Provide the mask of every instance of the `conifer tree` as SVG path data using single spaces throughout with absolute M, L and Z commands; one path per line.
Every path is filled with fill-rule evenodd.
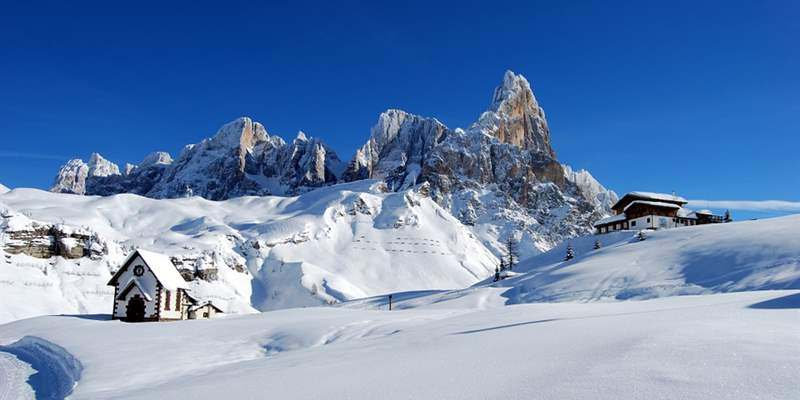
M 494 282 L 496 282 L 500 280 L 500 269 L 496 267 L 494 277 Z
M 516 242 L 510 234 L 506 242 L 506 247 L 508 259 L 507 266 L 508 270 L 513 270 L 513 266 L 518 262 L 518 247 Z
M 593 249 L 594 248 L 596 250 L 601 248 L 601 242 L 599 240 L 595 240 L 594 245 Z
M 726 210 L 724 216 L 724 222 L 728 223 L 733 221 L 732 218 L 731 214 L 729 210 Z
M 637 237 L 639 241 L 642 241 L 646 240 L 647 237 L 646 236 L 644 230 L 640 230 L 637 236 Z
M 505 260 L 501 258 L 500 263 L 499 271 L 504 271 L 506 268 Z

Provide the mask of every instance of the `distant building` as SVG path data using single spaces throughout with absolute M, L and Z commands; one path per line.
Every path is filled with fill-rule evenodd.
M 710 210 L 693 211 L 685 208 L 687 200 L 678 196 L 667 194 L 647 192 L 631 192 L 626 194 L 616 203 L 611 207 L 615 215 L 597 221 L 594 225 L 597 234 L 605 233 L 622 230 L 663 229 L 679 227 L 723 222 L 723 216 L 714 215 Z
M 188 319 L 208 319 L 213 318 L 216 314 L 224 312 L 209 301 L 201 304 L 190 306 L 188 312 Z
M 130 322 L 155 321 L 162 321 L 209 318 L 222 310 L 208 302 L 201 304 L 189 294 L 187 284 L 168 256 L 140 249 L 132 252 L 107 284 L 115 287 L 112 318 Z M 199 313 L 194 310 L 203 308 Z

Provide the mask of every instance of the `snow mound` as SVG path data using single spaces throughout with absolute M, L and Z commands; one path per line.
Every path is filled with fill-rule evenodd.
M 553 301 L 591 301 L 617 299 L 644 299 L 676 295 L 775 289 L 800 289 L 800 215 L 778 218 L 680 228 L 646 233 L 644 242 L 639 240 L 635 232 L 631 231 L 577 238 L 559 245 L 549 252 L 530 260 L 517 270 L 526 274 L 500 282 L 498 286 L 510 288 L 505 294 L 510 303 Z M 563 261 L 567 245 L 572 245 L 577 257 L 569 261 Z M 601 249 L 593 249 L 598 240 Z
M 80 361 L 75 358 L 65 349 L 44 339 L 34 336 L 25 336 L 8 346 L 0 346 L 0 354 L 5 353 L 15 356 L 18 360 L 29 365 L 36 372 L 28 378 L 27 383 L 35 392 L 37 399 L 63 399 L 71 394 L 75 386 L 81 377 L 83 366 Z M 16 386 L 14 382 L 9 382 L 9 386 Z

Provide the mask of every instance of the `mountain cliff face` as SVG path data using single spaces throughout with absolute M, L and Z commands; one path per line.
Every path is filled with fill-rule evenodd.
M 368 178 L 385 179 L 390 189 L 400 190 L 428 181 L 432 197 L 466 225 L 474 226 L 476 233 L 497 251 L 501 251 L 497 240 L 512 235 L 515 239 L 535 244 L 531 251 L 548 249 L 566 238 L 590 232 L 592 222 L 606 214 L 617 195 L 605 189 L 585 170 L 575 172 L 557 160 L 551 145 L 550 133 L 544 113 L 525 78 L 508 70 L 501 85 L 495 90 L 489 109 L 467 130 L 450 129 L 436 119 L 413 115 L 397 110 L 389 110 L 380 116 L 369 140 L 355 155 L 343 177 L 346 181 Z
M 195 195 L 214 200 L 220 200 L 247 195 L 292 195 L 335 182 L 342 169 L 342 163 L 334 152 L 316 138 L 309 139 L 301 132 L 293 142 L 288 144 L 280 137 L 269 135 L 263 125 L 245 116 L 223 126 L 215 136 L 184 148 L 179 157 L 174 160 L 166 152 L 156 152 L 149 155 L 138 165 L 128 164 L 122 173 L 117 166 L 94 152 L 88 164 L 78 159 L 70 160 L 59 172 L 51 191 L 55 192 L 94 195 L 109 195 L 123 193 L 132 193 L 154 198 L 175 198 Z
M 617 195 L 601 186 L 586 170 L 575 171 L 557 161 L 544 111 L 539 105 L 528 81 L 521 75 L 508 71 L 494 93 L 488 109 L 467 129 L 450 129 L 438 120 L 391 109 L 380 115 L 367 141 L 346 166 L 325 143 L 301 133 L 290 143 L 268 133 L 262 124 L 243 117 L 223 126 L 214 137 L 186 147 L 174 161 L 167 153 L 152 153 L 138 165 L 127 165 L 123 170 L 94 153 L 88 163 L 72 159 L 59 172 L 52 191 L 82 194 L 105 195 L 120 193 L 134 193 L 155 198 L 175 198 L 195 195 L 216 201 L 246 195 L 294 195 L 334 183 L 373 179 L 384 180 L 388 191 L 402 191 L 427 182 L 425 188 L 434 200 L 475 231 L 485 243 L 500 253 L 500 242 L 510 235 L 533 245 L 529 250 L 533 253 L 548 249 L 568 237 L 590 232 L 592 222 L 606 214 Z

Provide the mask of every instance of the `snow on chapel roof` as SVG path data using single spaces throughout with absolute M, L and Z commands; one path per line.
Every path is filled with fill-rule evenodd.
M 176 268 L 169 257 L 165 255 L 141 249 L 137 249 L 126 258 L 122 265 L 126 264 L 134 257 L 138 254 L 147 265 L 164 288 L 168 290 L 175 290 L 179 288 L 188 289 L 188 285 Z M 120 269 L 112 278 L 109 284 L 113 284 L 121 271 Z
M 169 290 L 174 290 L 178 288 L 188 288 L 188 285 L 176 268 L 169 257 L 163 254 L 140 249 L 137 251 L 144 261 L 150 268 L 164 287 Z

